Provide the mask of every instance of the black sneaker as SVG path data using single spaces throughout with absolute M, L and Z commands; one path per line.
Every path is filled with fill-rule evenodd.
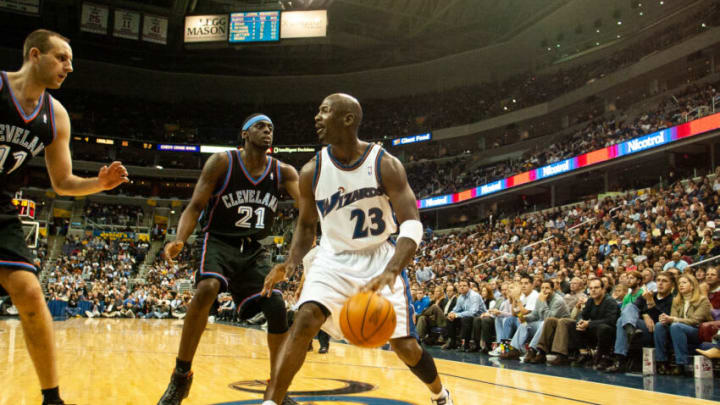
M 290 397 L 286 395 L 284 399 L 282 401 L 280 405 L 299 405 L 299 403 Z
M 157 405 L 180 405 L 183 399 L 188 397 L 193 377 L 193 372 L 191 371 L 185 375 L 173 371 L 170 383 L 165 392 L 159 401 Z

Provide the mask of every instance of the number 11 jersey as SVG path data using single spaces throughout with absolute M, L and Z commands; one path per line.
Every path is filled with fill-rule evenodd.
M 213 235 L 229 237 L 249 237 L 256 240 L 264 238 L 270 233 L 278 207 L 281 178 L 279 161 L 269 156 L 267 158 L 267 165 L 259 177 L 253 178 L 245 167 L 241 158 L 239 150 L 226 151 L 229 161 L 228 170 L 223 181 L 209 201 L 200 219 L 203 232 L 208 232 Z
M 0 72 L 0 215 L 17 216 L 17 208 L 10 203 L 16 192 L 24 184 L 24 169 L 29 161 L 53 141 L 55 136 L 55 125 L 52 104 L 52 98 L 47 92 L 43 92 L 38 101 L 35 110 L 29 114 L 25 114 L 11 88 L 5 72 Z
M 332 153 L 332 146 L 325 147 L 317 154 L 313 188 L 318 213 L 322 230 L 321 247 L 337 253 L 358 251 L 377 247 L 386 242 L 391 234 L 395 233 L 397 228 L 390 202 L 382 186 L 382 176 L 380 165 L 384 151 L 382 147 L 371 143 L 357 161 L 349 165 L 345 165 L 335 159 Z

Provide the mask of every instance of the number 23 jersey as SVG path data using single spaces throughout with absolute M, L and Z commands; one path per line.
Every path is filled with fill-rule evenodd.
M 321 247 L 338 253 L 362 250 L 376 247 L 385 242 L 397 229 L 389 199 L 383 190 L 380 164 L 384 151 L 382 147 L 371 143 L 360 158 L 354 164 L 344 165 L 332 156 L 332 146 L 325 147 L 317 154 L 313 187 L 317 211 L 319 216 L 323 235 L 320 242 Z
M 278 207 L 281 178 L 279 161 L 269 156 L 267 158 L 267 165 L 259 177 L 253 178 L 244 166 L 239 150 L 231 150 L 227 152 L 229 164 L 224 180 L 209 201 L 200 220 L 203 232 L 208 232 L 213 235 L 229 237 L 250 237 L 254 239 L 262 239 L 270 233 Z

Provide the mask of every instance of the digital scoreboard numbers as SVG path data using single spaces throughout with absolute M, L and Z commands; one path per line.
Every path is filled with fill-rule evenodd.
M 262 11 L 258 12 L 236 12 L 230 14 L 230 20 L 229 43 L 235 43 L 260 42 L 279 41 L 280 37 L 280 11 Z

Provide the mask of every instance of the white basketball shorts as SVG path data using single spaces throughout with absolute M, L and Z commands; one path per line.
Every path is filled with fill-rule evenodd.
M 336 253 L 320 247 L 314 248 L 308 255 L 308 260 L 304 260 L 305 272 L 305 280 L 298 303 L 298 307 L 307 302 L 317 302 L 326 308 L 331 314 L 321 328 L 335 339 L 344 339 L 339 324 L 339 315 L 346 300 L 357 292 L 373 278 L 383 272 L 394 252 L 394 247 L 389 241 L 374 249 L 358 252 Z M 396 328 L 391 338 L 416 337 L 415 326 L 412 321 L 413 313 L 409 282 L 405 270 L 396 278 L 393 292 L 386 286 L 378 292 L 393 304 L 396 316 Z

